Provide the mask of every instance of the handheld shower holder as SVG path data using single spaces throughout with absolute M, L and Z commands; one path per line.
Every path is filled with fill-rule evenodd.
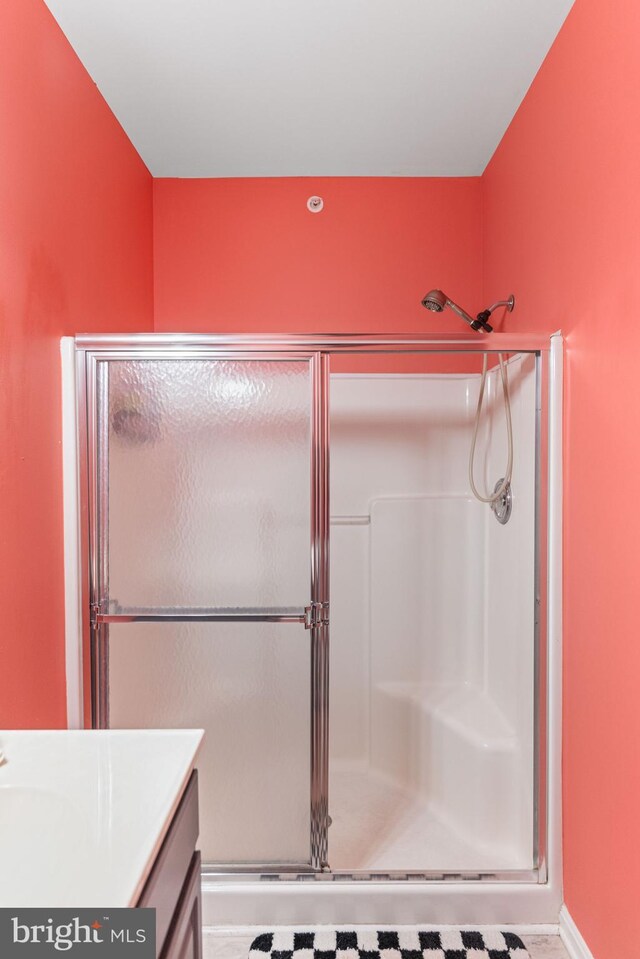
M 512 312 L 515 306 L 515 298 L 512 293 L 507 300 L 498 301 L 485 310 L 478 313 L 476 319 L 470 326 L 475 330 L 483 329 L 486 332 L 492 332 L 493 328 L 487 321 L 495 309 L 504 306 L 508 312 Z
M 505 525 L 511 517 L 513 505 L 513 498 L 511 484 L 507 483 L 500 497 L 491 503 L 490 507 L 500 525 Z M 496 482 L 493 492 L 496 493 L 500 490 L 504 483 L 504 476 Z

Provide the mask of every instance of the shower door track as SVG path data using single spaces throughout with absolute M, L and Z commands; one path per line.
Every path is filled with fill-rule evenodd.
M 176 334 L 154 333 L 128 334 L 82 334 L 75 337 L 76 348 L 81 351 L 132 351 L 147 350 L 147 357 L 156 356 L 162 351 L 174 357 L 194 357 L 199 350 L 204 355 L 212 355 L 211 351 L 217 351 L 226 356 L 234 353 L 243 355 L 279 353 L 285 358 L 301 351 L 309 353 L 355 353 L 490 352 L 521 352 L 530 353 L 549 351 L 549 336 L 540 334 L 496 333 L 491 334 L 434 332 L 423 336 L 414 333 L 382 334 L 308 334 L 276 335 Z
M 464 882 L 520 883 L 533 884 L 546 882 L 546 874 L 542 869 L 464 871 L 420 870 L 337 870 L 327 869 L 320 871 L 273 866 L 265 869 L 261 864 L 230 867 L 225 865 L 203 864 L 202 874 L 204 879 L 211 881 L 265 882 L 355 882 Z

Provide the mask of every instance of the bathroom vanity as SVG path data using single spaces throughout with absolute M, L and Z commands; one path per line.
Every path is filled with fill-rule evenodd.
M 103 730 L 99 731 L 0 731 L 0 906 L 41 907 L 153 907 L 156 911 L 156 953 L 159 959 L 201 959 L 200 854 L 196 848 L 199 830 L 196 758 L 204 733 L 200 730 Z

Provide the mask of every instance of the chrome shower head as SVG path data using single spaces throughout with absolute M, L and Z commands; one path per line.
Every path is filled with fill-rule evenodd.
M 435 290 L 428 292 L 422 300 L 422 305 L 431 311 L 437 313 L 442 312 L 447 304 L 447 298 L 441 290 Z
M 498 306 L 504 306 L 509 313 L 514 309 L 515 299 L 512 294 L 508 300 L 499 301 L 477 315 L 475 319 L 448 297 L 440 290 L 435 289 L 428 292 L 421 301 L 423 306 L 433 312 L 439 313 L 448 307 L 467 323 L 474 331 L 492 332 L 493 327 L 487 322 L 492 313 Z
M 441 290 L 435 289 L 430 291 L 425 296 L 422 301 L 423 306 L 433 312 L 441 313 L 447 307 L 449 308 L 469 324 L 472 328 L 477 329 L 478 327 L 473 325 L 477 322 L 469 314 L 446 296 Z

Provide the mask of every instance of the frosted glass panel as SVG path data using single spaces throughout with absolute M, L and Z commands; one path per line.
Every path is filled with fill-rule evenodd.
M 100 363 L 101 396 L 108 395 L 108 423 L 100 422 L 108 431 L 108 451 L 101 452 L 108 460 L 108 593 L 111 611 L 174 607 L 217 607 L 302 608 L 309 602 L 310 560 L 310 447 L 311 386 L 308 361 L 226 360 L 164 360 L 112 361 Z
M 302 626 L 275 624 L 164 624 L 111 625 L 109 651 L 110 727 L 115 728 L 205 728 L 206 734 L 198 762 L 200 778 L 200 846 L 205 862 L 309 862 L 310 837 L 310 683 L 310 637 Z

